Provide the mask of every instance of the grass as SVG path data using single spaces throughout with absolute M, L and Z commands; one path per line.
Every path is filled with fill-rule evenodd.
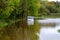
M 60 16 L 52 16 L 48 15 L 50 16 L 43 16 L 46 18 L 60 18 Z
M 22 19 L 17 19 L 15 20 L 8 20 L 8 22 L 0 20 L 0 28 L 2 28 L 9 25 L 13 24 L 19 21 L 22 21 Z M 24 18 L 24 20 L 25 20 L 25 19 Z
M 60 16 L 56 16 L 49 15 L 45 16 L 36 16 L 39 17 L 35 19 L 39 19 L 50 18 L 60 18 Z

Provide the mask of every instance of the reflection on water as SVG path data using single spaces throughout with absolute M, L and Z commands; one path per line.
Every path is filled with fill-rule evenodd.
M 47 25 L 50 24 L 48 23 L 55 24 L 55 26 L 54 27 L 49 25 L 48 27 L 44 26 L 41 26 L 40 33 L 39 40 L 60 40 L 60 33 L 58 31 L 60 28 L 60 18 L 52 19 L 53 18 L 47 19 L 49 18 L 42 20 L 38 20 L 39 23 Z

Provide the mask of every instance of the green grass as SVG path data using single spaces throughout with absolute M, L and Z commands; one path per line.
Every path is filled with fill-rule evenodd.
M 46 16 L 38 16 L 37 20 L 38 19 L 42 19 L 47 18 L 60 18 L 60 16 L 56 16 L 48 15 Z
M 17 19 L 15 20 L 8 20 L 8 22 L 0 20 L 0 28 L 7 27 L 5 26 L 11 25 L 19 21 L 22 21 L 22 19 Z
M 46 18 L 60 18 L 60 16 L 52 16 L 48 15 L 50 16 L 43 16 Z

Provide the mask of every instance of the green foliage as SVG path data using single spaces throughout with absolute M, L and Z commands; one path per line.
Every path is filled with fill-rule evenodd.
M 34 16 L 38 14 L 38 10 L 40 7 L 40 1 L 38 0 L 29 0 L 29 10 L 30 14 Z
M 60 29 L 58 31 L 60 34 Z
M 47 10 L 48 8 L 50 12 L 53 13 L 57 13 L 57 9 L 55 5 L 56 4 L 51 3 L 47 3 L 46 6 Z
M 38 10 L 40 6 L 40 1 L 38 0 L 24 0 L 26 1 L 22 0 L 21 1 L 19 0 L 0 0 L 0 4 L 1 2 L 0 6 L 1 10 L 0 8 L 0 18 L 2 18 L 2 19 L 10 17 L 12 13 L 15 14 L 13 13 L 17 14 L 21 14 L 24 15 L 22 16 L 27 15 L 27 13 L 33 16 L 34 16 L 38 14 Z M 14 11 L 16 12 L 13 12 Z
M 0 0 L 0 19 L 2 19 L 6 21 L 10 21 L 11 19 L 16 20 L 14 19 L 18 19 L 18 17 L 22 17 L 20 16 L 26 17 L 29 15 L 27 14 L 34 16 L 38 15 L 38 10 L 40 7 L 40 0 Z
M 38 26 L 38 23 L 37 22 L 34 23 L 34 25 L 29 28 L 28 27 L 25 27 L 25 22 L 27 23 L 27 20 L 25 19 L 26 21 L 24 21 L 24 23 L 22 24 L 22 21 L 21 24 L 20 23 L 19 21 L 18 24 L 15 25 L 14 23 L 17 22 L 16 19 L 13 18 L 13 16 L 16 17 L 17 15 L 19 15 L 19 17 L 22 17 L 20 15 L 22 15 L 22 16 L 27 18 L 28 15 L 27 15 L 27 13 L 31 15 L 34 16 L 38 14 L 38 10 L 40 6 L 40 1 L 39 0 L 0 0 L 0 1 L 2 1 L 2 2 L 0 2 L 1 4 L 0 4 L 0 7 L 1 9 L 0 9 L 0 19 L 1 19 L 1 21 L 2 21 L 2 19 L 4 19 L 4 21 L 3 22 L 0 22 L 0 27 L 5 27 L 7 25 L 9 26 L 6 28 L 6 31 L 7 31 L 6 35 L 4 35 L 5 33 L 4 34 L 3 33 L 1 34 L 2 37 L 4 36 L 4 39 L 0 37 L 1 38 L 1 40 L 15 40 L 16 37 L 17 40 L 19 40 L 19 38 L 21 38 L 20 40 L 23 39 L 24 40 L 25 39 L 26 40 L 27 39 L 28 40 L 29 39 L 30 40 L 31 39 L 31 40 L 37 40 L 38 37 L 37 37 L 37 35 L 35 34 L 39 29 L 37 26 Z M 16 27 L 17 28 L 17 27 L 20 27 L 20 29 L 19 28 L 17 30 L 15 30 L 15 26 L 18 26 Z M 10 18 L 14 19 L 12 22 Z M 16 36 L 19 35 L 18 38 Z M 18 34 L 15 36 L 16 33 Z M 12 26 L 10 24 L 13 24 Z M 7 22 L 6 20 L 8 20 Z M 22 35 L 19 34 L 22 34 Z M 23 25 L 24 24 L 24 26 Z M 11 27 L 13 27 L 11 28 Z M 30 29 L 30 28 L 32 28 Z M 20 31 L 20 30 L 22 30 Z M 31 33 L 29 34 L 29 33 Z M 9 36 L 11 36 L 9 37 Z M 22 36 L 20 37 L 20 36 Z M 32 36 L 34 36 L 32 37 Z M 9 18 L 9 19 L 8 19 Z M 23 19 L 23 18 L 22 18 Z M 23 20 L 22 20 L 23 21 Z M 20 25 L 20 26 L 19 25 Z M 27 26 L 27 25 L 26 25 Z M 37 28 L 36 27 L 37 27 Z M 3 35 L 2 34 L 3 34 Z M 22 37 L 22 38 L 21 37 Z M 26 38 L 27 37 L 27 38 Z
M 56 2 L 41 2 L 41 5 L 39 10 L 39 14 L 44 16 L 45 14 L 45 16 L 48 15 L 52 15 L 53 12 L 55 16 L 56 14 L 56 13 L 60 13 L 60 7 L 58 6 L 57 6 Z M 59 14 L 57 14 L 57 15 L 58 15 Z
M 24 0 L 26 1 L 22 0 L 21 0 L 20 5 L 20 9 L 21 13 L 25 14 L 25 15 L 29 14 L 27 15 L 36 16 L 38 14 L 38 10 L 40 7 L 40 1 L 38 0 Z
M 13 17 L 16 13 L 17 15 L 18 10 L 17 9 L 20 4 L 20 0 L 0 0 L 0 26 L 1 28 L 8 25 L 9 23 L 8 22 L 12 20 L 9 20 L 10 18 L 15 19 Z M 16 10 L 16 11 L 15 12 L 15 10 Z M 13 13 L 13 11 L 14 11 L 14 12 Z M 12 16 L 12 14 L 13 14 L 13 15 Z M 9 19 L 8 20 L 8 18 L 9 18 Z M 3 20 L 5 21 L 2 21 Z M 6 23 L 6 21 L 7 21 L 7 22 Z
M 0 4 L 1 2 L 0 7 L 1 5 L 0 9 L 1 7 L 0 12 L 0 18 L 8 18 L 11 14 L 13 10 L 14 10 L 17 5 L 18 7 L 18 5 L 20 1 L 21 0 L 0 0 L 1 1 Z
M 50 14 L 50 11 L 43 5 L 42 4 L 39 10 L 39 12 L 41 15 L 45 15 Z
M 57 10 L 58 13 L 60 13 L 60 7 L 58 7 Z

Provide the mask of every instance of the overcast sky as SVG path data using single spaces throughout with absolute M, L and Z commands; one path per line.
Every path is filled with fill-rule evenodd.
M 47 0 L 50 1 L 58 1 L 56 0 Z M 58 0 L 59 1 L 60 3 L 60 0 Z

